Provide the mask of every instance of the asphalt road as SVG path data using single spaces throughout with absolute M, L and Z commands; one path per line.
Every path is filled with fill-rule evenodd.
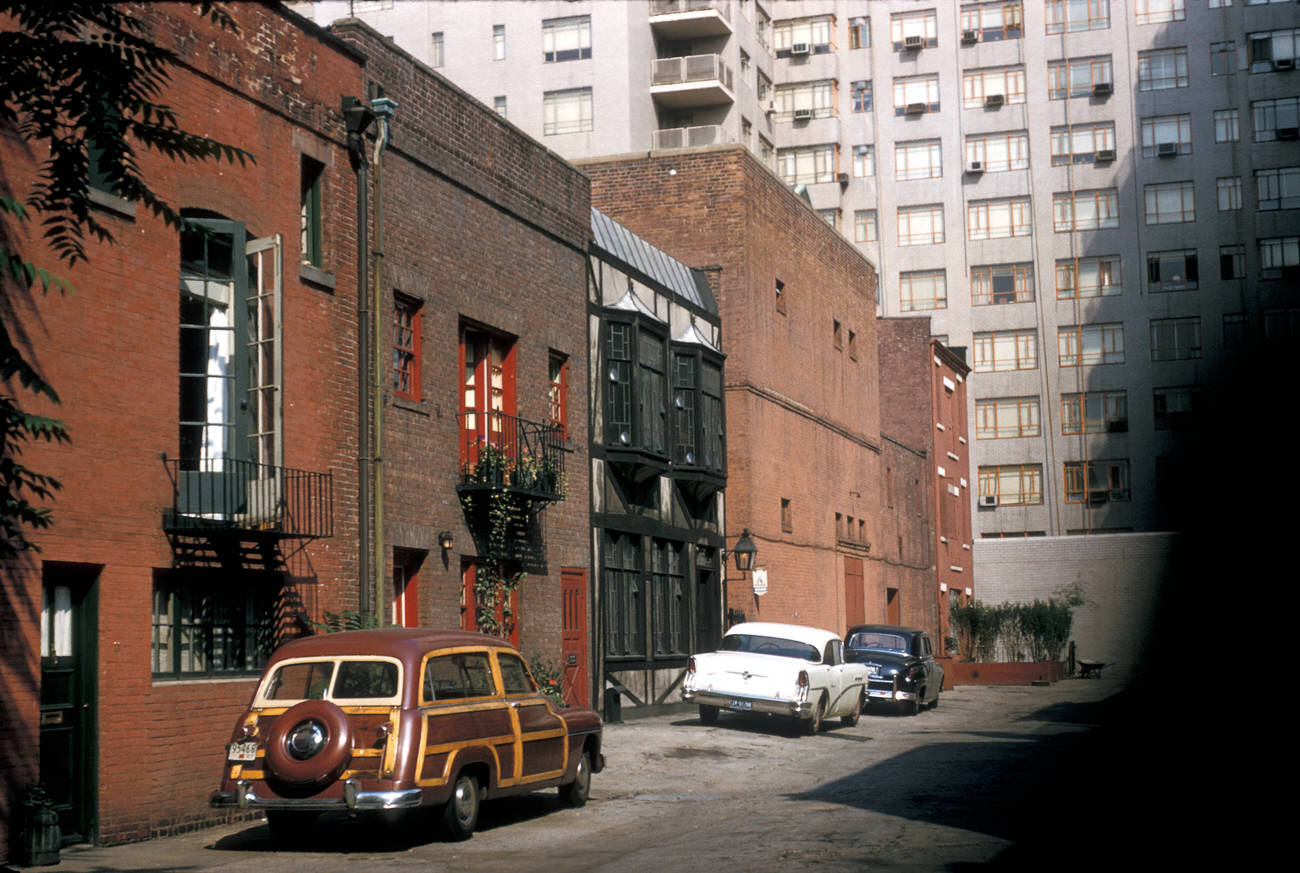
M 386 828 L 338 817 L 322 819 L 309 845 L 289 852 L 275 847 L 262 824 L 246 823 L 122 847 L 65 849 L 59 873 L 115 871 L 258 871 L 403 871 L 498 873 L 502 871 L 712 871 L 861 870 L 1100 869 L 1143 849 L 1134 818 L 1150 807 L 1143 793 L 1157 777 L 1163 790 L 1178 790 L 1173 768 L 1157 767 L 1138 779 L 1133 766 L 1149 729 L 1145 716 L 1118 680 L 1066 680 L 1051 687 L 959 688 L 943 695 L 940 707 L 913 717 L 870 712 L 852 729 L 833 722 L 817 737 L 796 736 L 775 718 L 725 715 L 716 727 L 705 727 L 689 712 L 606 727 L 607 769 L 594 777 L 589 805 L 578 810 L 563 808 L 554 791 L 485 804 L 478 833 L 467 843 L 444 843 L 426 818 Z

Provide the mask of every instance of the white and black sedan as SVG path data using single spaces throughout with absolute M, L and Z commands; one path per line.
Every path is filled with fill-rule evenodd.
M 924 706 L 938 707 L 944 675 L 941 665 L 935 660 L 930 638 L 924 630 L 887 625 L 873 625 L 851 626 L 845 638 L 845 660 L 865 665 L 868 671 L 867 701 L 893 704 L 914 715 Z

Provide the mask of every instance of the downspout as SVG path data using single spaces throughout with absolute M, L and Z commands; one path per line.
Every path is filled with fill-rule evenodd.
M 370 384 L 366 367 L 370 357 L 369 326 L 368 249 L 369 245 L 367 192 L 369 183 L 364 134 L 375 116 L 356 97 L 344 96 L 340 104 L 346 127 L 348 152 L 357 182 L 357 348 L 358 383 L 358 554 L 359 610 L 363 615 L 371 611 L 370 588 L 367 582 L 370 576 L 370 532 L 372 524 L 371 491 Z
M 383 313 L 387 310 L 379 304 L 383 297 L 382 283 L 384 250 L 383 241 L 383 189 L 381 157 L 389 141 L 389 123 L 398 104 L 389 98 L 377 97 L 371 101 L 371 108 L 378 121 L 378 131 L 373 154 L 375 192 L 374 197 L 374 276 L 371 292 L 374 298 L 373 313 L 373 424 L 374 446 L 373 480 L 374 484 L 374 535 L 373 546 L 374 600 L 376 617 L 382 624 L 383 618 L 379 614 L 385 603 L 385 579 L 386 557 L 384 543 L 384 508 L 383 435 L 384 368 Z

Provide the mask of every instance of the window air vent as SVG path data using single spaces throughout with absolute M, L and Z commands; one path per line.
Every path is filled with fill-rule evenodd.
M 1160 157 L 1173 157 L 1178 155 L 1179 148 L 1177 143 L 1171 142 L 1160 142 L 1156 148 L 1156 154 Z
M 984 104 L 986 108 L 994 108 L 1001 107 L 1005 101 L 1005 96 L 1002 94 L 990 94 L 985 96 Z
M 905 108 L 905 115 L 918 115 L 926 113 L 927 104 L 920 102 L 908 103 Z M 1279 132 L 1279 138 L 1282 138 Z
M 978 31 L 974 30 L 966 30 L 962 32 L 961 43 L 963 45 L 975 45 L 978 41 Z
M 1272 69 L 1275 71 L 1290 71 L 1295 69 L 1295 58 L 1279 58 L 1272 61 Z
M 1113 149 L 1099 149 L 1095 155 L 1095 163 L 1106 163 L 1113 162 L 1116 157 L 1116 151 Z
M 1104 81 L 1095 83 L 1092 90 L 1093 97 L 1101 97 L 1108 96 L 1113 93 L 1113 83 L 1108 81 Z
M 1292 127 L 1276 128 L 1276 138 L 1279 140 L 1296 140 L 1300 135 L 1300 128 Z
M 916 35 L 906 36 L 904 40 L 904 48 L 907 50 L 919 50 L 923 44 L 922 36 Z
M 791 55 L 805 55 L 810 54 L 811 47 L 809 43 L 792 43 L 790 51 Z
M 983 162 L 978 160 L 971 160 L 967 167 L 967 172 L 974 174 L 982 174 L 984 171 L 983 166 Z
M 979 498 L 979 506 L 982 508 L 996 508 L 998 505 L 998 497 L 990 495 L 981 495 Z
M 813 118 L 813 109 L 796 109 L 793 114 L 793 119 L 796 121 L 807 121 Z

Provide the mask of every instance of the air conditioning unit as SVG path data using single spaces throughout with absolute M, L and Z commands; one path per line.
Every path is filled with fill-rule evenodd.
M 990 495 L 980 495 L 978 505 L 982 508 L 996 508 L 998 505 L 998 497 Z
M 1001 107 L 1005 101 L 1005 96 L 1002 94 L 990 94 L 985 96 L 984 104 L 986 108 L 994 108 Z
M 1107 431 L 1111 433 L 1123 433 L 1128 431 L 1128 423 L 1126 418 L 1124 419 L 1115 419 L 1107 422 Z
M 1295 69 L 1295 58 L 1279 58 L 1272 61 L 1272 69 L 1275 71 L 1290 71 Z
M 793 114 L 793 119 L 796 121 L 807 121 L 813 118 L 813 109 L 796 109 Z
M 966 30 L 962 32 L 961 41 L 961 45 L 975 45 L 978 41 L 979 33 L 975 30 Z
M 1162 157 L 1173 157 L 1178 155 L 1179 148 L 1177 143 L 1171 142 L 1162 142 L 1157 144 L 1156 151 L 1157 156 Z
M 978 160 L 971 160 L 967 167 L 967 172 L 973 174 L 982 174 L 984 171 L 983 162 Z
M 1095 97 L 1104 97 L 1113 94 L 1113 83 L 1108 81 L 1098 82 L 1093 85 L 1092 94 Z
M 927 104 L 922 102 L 908 103 L 905 108 L 905 115 L 917 115 L 924 114 L 927 108 Z M 1280 134 L 1281 132 L 1279 129 L 1279 139 L 1282 138 Z
M 1295 140 L 1300 137 L 1300 128 L 1294 127 L 1276 128 L 1276 140 Z
M 1099 492 L 1091 492 L 1088 496 L 1088 502 L 1093 505 L 1106 504 L 1109 500 L 1109 492 L 1103 491 Z
M 911 35 L 904 38 L 904 50 L 919 50 L 923 44 L 923 38 L 918 35 Z
M 790 55 L 806 55 L 810 53 L 811 47 L 809 43 L 792 43 L 790 51 Z
M 1095 163 L 1106 163 L 1113 162 L 1116 158 L 1116 151 L 1113 149 L 1098 149 L 1095 155 Z

